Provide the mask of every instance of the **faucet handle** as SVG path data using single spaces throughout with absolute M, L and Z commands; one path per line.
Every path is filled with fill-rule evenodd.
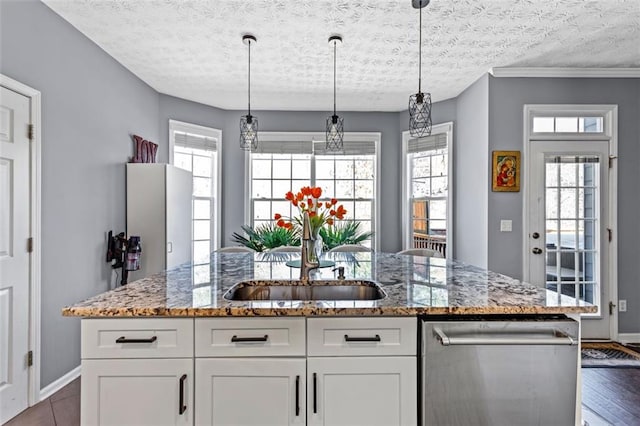
M 345 277 L 344 273 L 345 269 L 343 266 L 339 266 L 339 267 L 334 268 L 333 267 L 332 272 L 338 271 L 338 279 L 342 279 L 341 280 L 345 279 Z

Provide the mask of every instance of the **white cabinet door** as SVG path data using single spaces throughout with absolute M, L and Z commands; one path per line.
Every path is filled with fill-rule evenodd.
M 196 407 L 195 425 L 236 426 L 265 426 L 306 425 L 305 388 L 306 363 L 304 358 L 252 358 L 234 358 L 204 359 L 196 358 Z
M 339 357 L 315 358 L 309 357 L 308 361 L 307 394 L 308 425 L 339 426 L 372 426 L 417 425 L 417 361 L 415 357 Z
M 188 425 L 192 424 L 193 414 L 193 359 L 130 359 L 82 360 L 81 414 L 81 422 L 83 426 L 132 425 L 141 426 Z
M 166 173 L 166 269 L 170 269 L 192 259 L 192 182 L 193 180 L 190 172 L 171 166 L 166 166 Z

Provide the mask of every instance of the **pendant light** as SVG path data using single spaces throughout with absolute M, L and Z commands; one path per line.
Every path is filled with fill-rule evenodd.
M 342 43 L 342 37 L 338 35 L 332 35 L 328 40 L 330 46 L 333 42 L 334 58 L 334 104 L 333 115 L 326 119 L 326 151 L 343 151 L 343 140 L 344 134 L 343 123 L 343 119 L 336 114 L 336 48 L 338 43 Z
M 246 34 L 241 38 L 244 44 L 248 45 L 248 111 L 247 115 L 241 117 L 240 122 L 240 147 L 244 150 L 255 150 L 258 146 L 258 121 L 257 117 L 251 115 L 250 104 L 250 99 L 251 53 L 251 44 L 257 42 L 256 37 L 250 34 Z
M 409 128 L 411 136 L 418 137 L 427 136 L 431 134 L 432 123 L 431 114 L 431 93 L 422 93 L 421 88 L 421 68 L 422 38 L 421 34 L 422 28 L 422 9 L 429 4 L 430 0 L 412 0 L 412 6 L 420 10 L 419 27 L 419 82 L 418 93 L 410 96 L 409 101 Z

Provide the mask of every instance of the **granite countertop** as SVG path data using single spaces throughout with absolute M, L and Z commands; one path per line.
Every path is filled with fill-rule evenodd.
M 212 253 L 209 264 L 197 265 L 186 264 L 171 270 L 133 282 L 63 309 L 63 315 L 89 317 L 135 317 L 158 316 L 190 317 L 203 316 L 307 316 L 330 315 L 361 316 L 407 316 L 421 314 L 547 314 L 596 312 L 596 306 L 515 279 L 454 260 L 379 253 L 327 253 L 323 258 L 335 262 L 336 266 L 344 266 L 347 280 L 361 279 L 376 281 L 387 294 L 386 298 L 376 301 L 263 301 L 235 302 L 224 299 L 223 294 L 241 280 L 294 279 L 299 278 L 299 269 L 286 266 L 285 261 L 299 259 L 298 253 Z M 319 269 L 313 279 L 336 279 L 336 274 L 330 267 Z

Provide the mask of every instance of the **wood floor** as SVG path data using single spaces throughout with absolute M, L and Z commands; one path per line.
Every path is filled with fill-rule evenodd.
M 45 400 L 28 409 L 3 425 L 5 426 L 80 426 L 80 378 L 78 378 Z
M 612 425 L 624 425 L 635 426 L 640 425 L 640 368 L 582 368 L 583 405 L 603 419 Z M 46 400 L 41 402 L 22 413 L 3 426 L 80 426 L 80 379 L 78 378 Z
M 582 368 L 582 404 L 613 425 L 640 425 L 640 368 Z

